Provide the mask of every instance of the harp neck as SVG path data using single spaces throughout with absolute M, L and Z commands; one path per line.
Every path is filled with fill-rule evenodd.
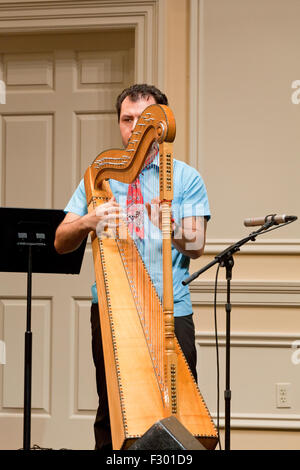
M 103 181 L 107 179 L 114 179 L 128 184 L 134 181 L 142 169 L 152 145 L 155 141 L 160 144 L 164 142 L 173 142 L 175 137 L 176 130 L 175 119 L 173 113 L 167 106 L 154 104 L 146 108 L 140 117 L 137 123 L 126 148 L 124 149 L 110 149 L 99 154 L 87 170 L 85 174 L 85 183 L 88 206 L 94 192 L 100 189 Z

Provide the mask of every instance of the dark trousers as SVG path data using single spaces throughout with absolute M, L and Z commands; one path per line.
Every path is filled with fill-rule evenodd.
M 98 304 L 92 304 L 91 311 L 92 347 L 93 358 L 96 370 L 96 377 L 97 391 L 99 399 L 98 407 L 94 425 L 95 441 L 95 449 L 103 449 L 112 450 L 112 444 L 110 426 L 109 413 L 105 373 L 105 369 L 102 344 L 101 335 Z M 175 317 L 175 333 L 181 348 L 184 354 L 191 371 L 197 383 L 196 360 L 195 335 L 195 330 L 192 315 L 181 317 Z

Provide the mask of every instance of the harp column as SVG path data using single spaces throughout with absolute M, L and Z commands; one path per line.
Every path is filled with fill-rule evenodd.
M 171 232 L 171 207 L 173 196 L 173 157 L 172 153 L 173 147 L 172 143 L 164 142 L 160 144 L 160 194 L 162 221 L 163 255 L 163 303 L 164 323 L 165 339 L 164 337 L 165 351 L 165 379 L 166 387 L 165 396 L 166 416 L 177 414 L 177 355 L 175 349 L 175 342 L 173 294 L 172 257 Z

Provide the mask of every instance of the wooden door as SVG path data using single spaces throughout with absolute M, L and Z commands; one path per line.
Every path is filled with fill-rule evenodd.
M 113 147 L 121 147 L 114 104 L 117 94 L 134 80 L 134 36 L 132 31 L 12 36 L 2 37 L 0 43 L 0 78 L 6 86 L 6 104 L 0 103 L 0 194 L 2 207 L 47 208 L 63 209 L 91 161 L 103 150 Z M 50 448 L 94 449 L 93 424 L 97 402 L 94 367 L 92 362 L 90 328 L 90 287 L 94 279 L 91 251 L 88 243 L 80 276 L 33 274 L 32 325 L 33 341 L 31 443 Z M 0 366 L 0 449 L 20 449 L 23 443 L 24 337 L 26 321 L 26 274 L 0 273 L 0 339 L 6 344 L 6 364 Z

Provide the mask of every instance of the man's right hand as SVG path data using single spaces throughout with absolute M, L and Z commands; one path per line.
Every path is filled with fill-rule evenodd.
M 113 196 L 108 202 L 101 205 L 96 208 L 91 214 L 94 221 L 95 219 L 96 227 L 92 229 L 95 230 L 98 238 L 107 237 L 109 236 L 107 230 L 107 229 L 111 229 L 115 230 L 120 225 L 120 221 L 126 219 L 126 216 L 120 205 L 117 202 Z
M 115 228 L 124 217 L 122 209 L 113 196 L 108 202 L 103 204 L 84 216 L 80 216 L 71 212 L 67 213 L 64 219 L 58 227 L 56 233 L 54 245 L 57 252 L 61 254 L 71 252 L 77 249 L 85 238 L 88 236 L 89 232 L 95 231 L 99 237 L 104 234 L 106 228 Z

